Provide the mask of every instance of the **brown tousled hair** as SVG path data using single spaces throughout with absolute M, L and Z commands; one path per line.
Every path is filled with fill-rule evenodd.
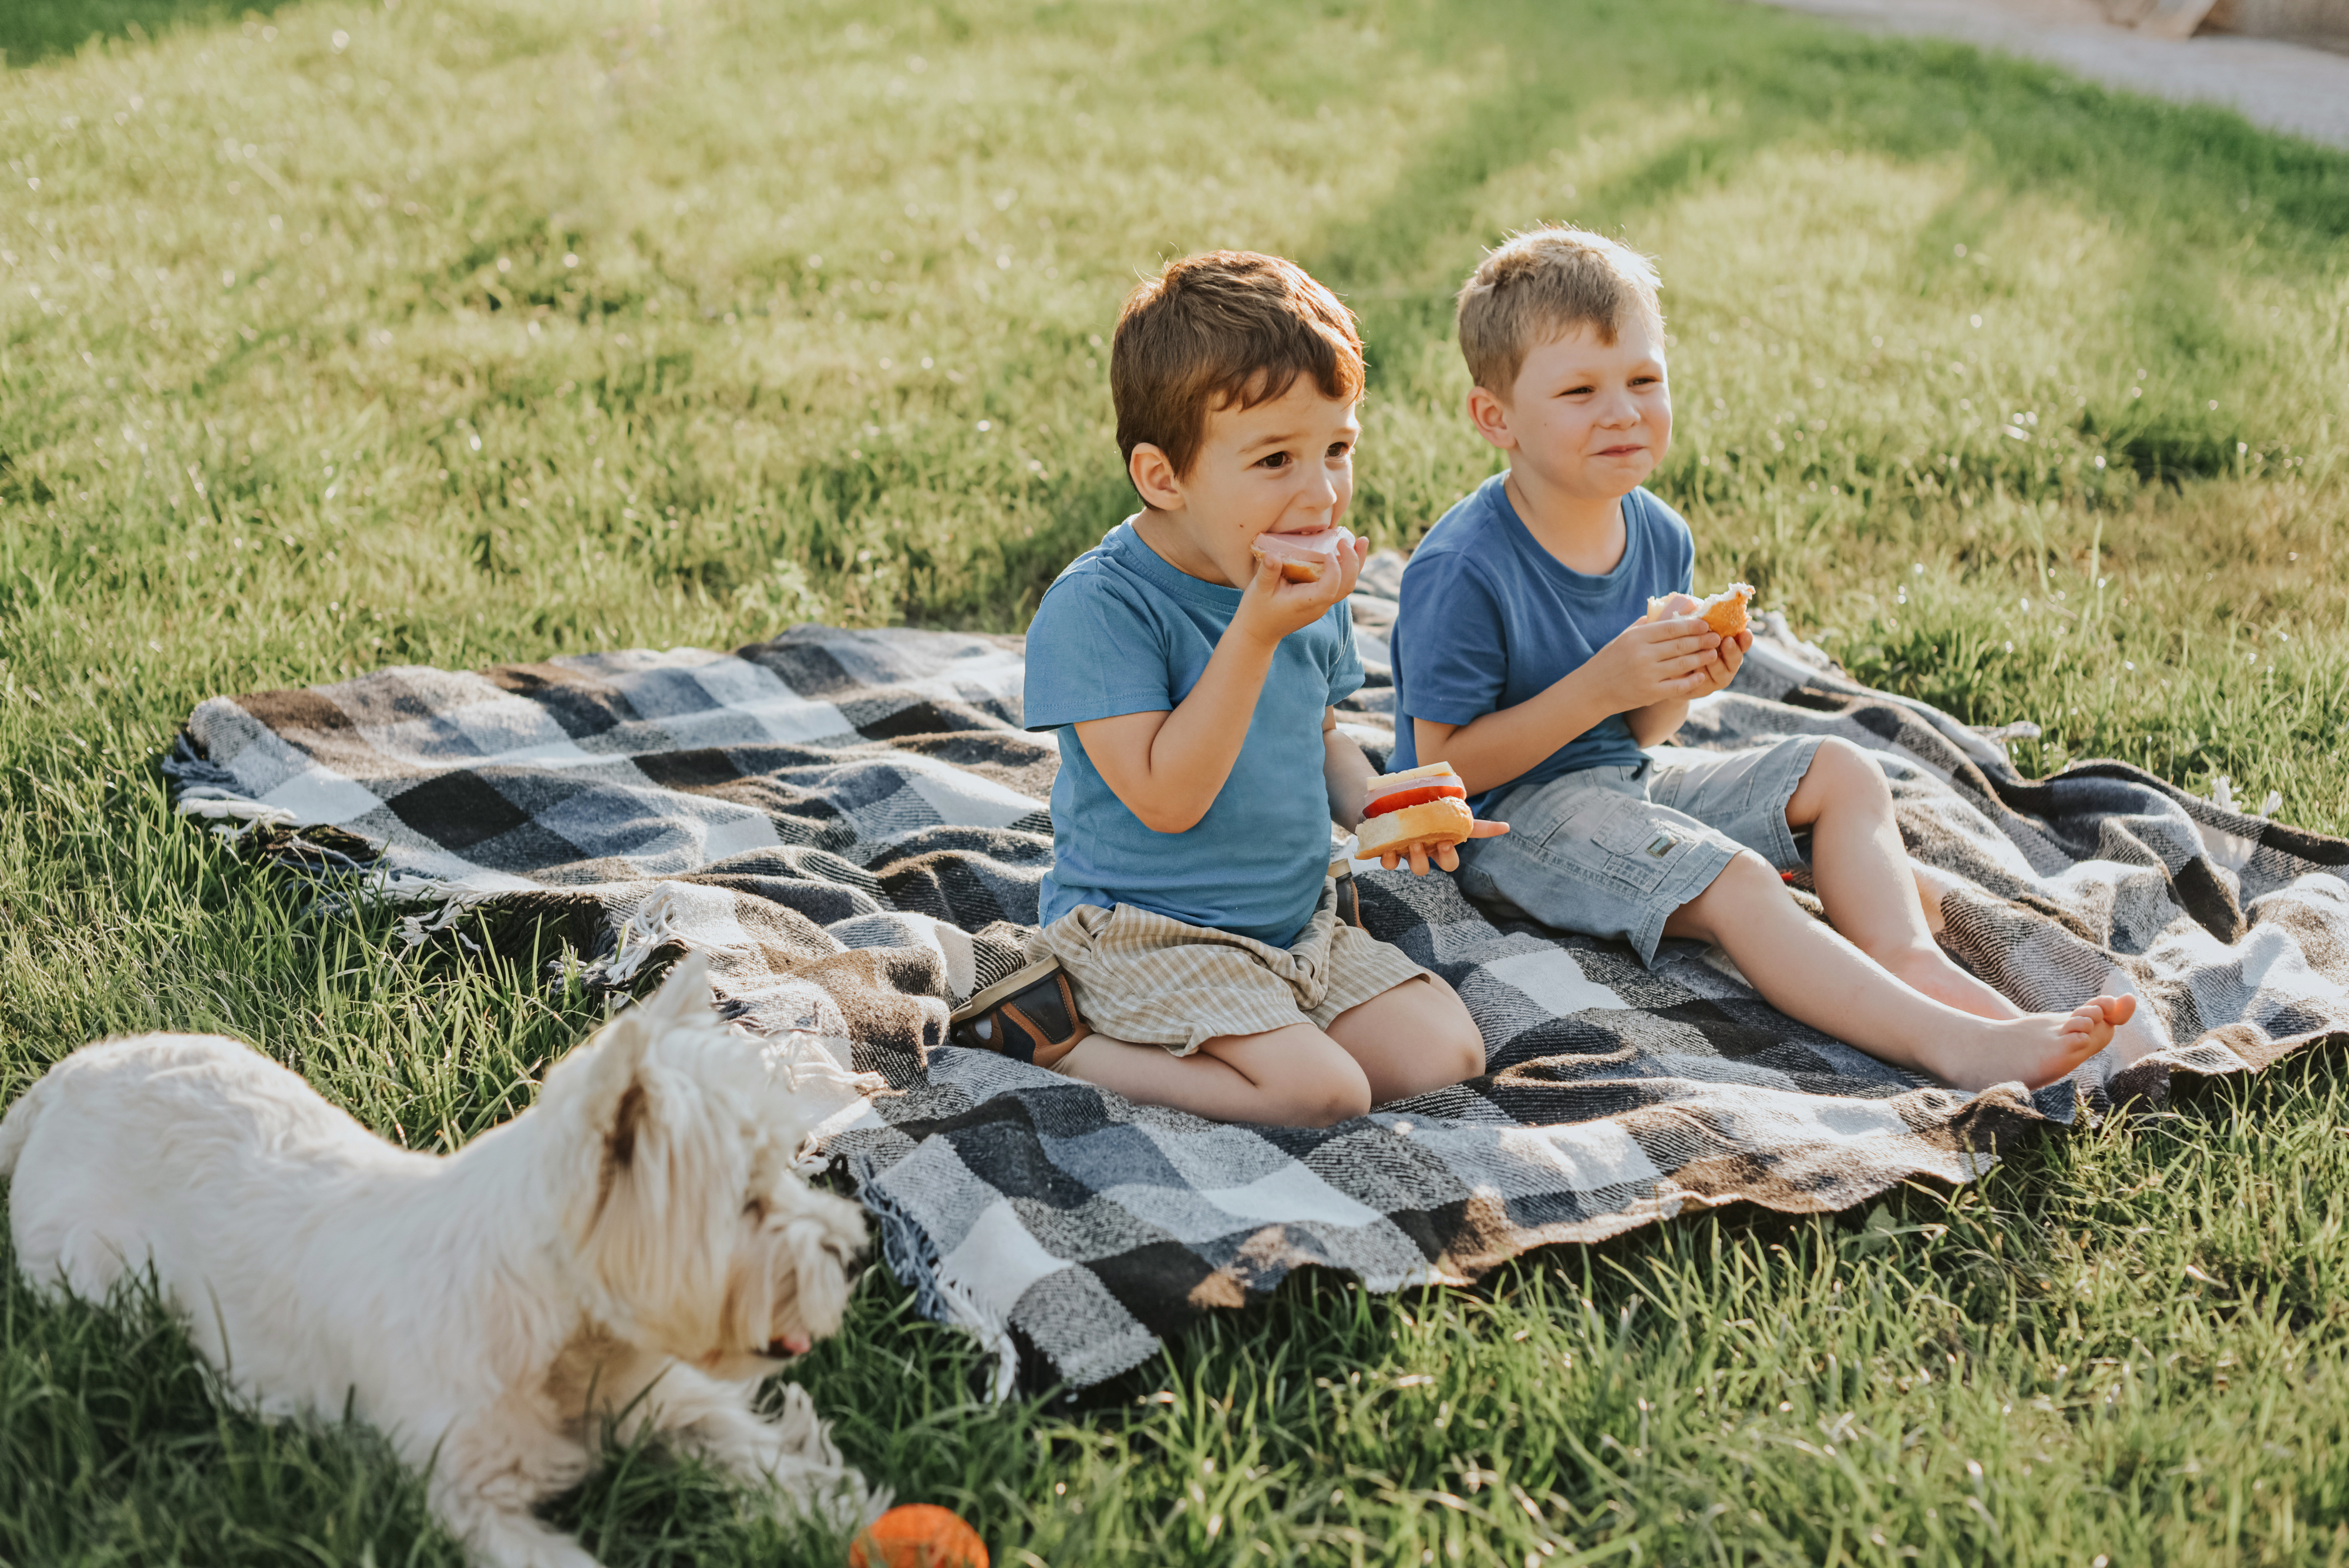
M 1219 251 L 1174 261 L 1128 296 L 1117 323 L 1111 350 L 1111 381 L 1119 446 L 1129 465 L 1134 447 L 1147 441 L 1164 452 L 1179 477 L 1190 472 L 1205 436 L 1209 412 L 1226 406 L 1247 410 L 1285 396 L 1300 375 L 1309 376 L 1326 398 L 1350 400 L 1360 396 L 1364 381 L 1364 357 L 1353 315 L 1332 293 L 1290 261 L 1250 252 Z
M 1660 281 L 1653 262 L 1621 243 L 1572 225 L 1552 224 L 1515 235 L 1486 255 L 1457 295 L 1457 328 L 1461 348 L 1474 384 L 1499 396 L 1507 396 L 1530 350 L 1587 326 L 1609 346 L 1635 311 L 1661 335 L 1663 320 L 1658 298 Z

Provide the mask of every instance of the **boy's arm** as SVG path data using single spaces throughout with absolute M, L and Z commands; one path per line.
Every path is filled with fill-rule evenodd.
M 1283 637 L 1318 619 L 1354 587 L 1365 545 L 1339 552 L 1339 570 L 1314 583 L 1286 583 L 1278 565 L 1261 562 L 1198 681 L 1172 711 L 1136 712 L 1077 722 L 1073 727 L 1087 756 L 1113 793 L 1149 829 L 1179 834 L 1196 825 L 1212 806 L 1238 757 L 1276 649 Z
M 1357 742 L 1339 731 L 1335 708 L 1327 708 L 1322 727 L 1325 750 L 1324 775 L 1332 820 L 1350 832 L 1359 827 L 1365 805 L 1368 784 L 1376 774 Z
M 1680 723 L 1689 698 L 1726 684 L 1727 676 L 1713 681 L 1722 639 L 1700 619 L 1686 618 L 1633 624 L 1578 668 L 1526 701 L 1482 715 L 1466 724 L 1450 725 L 1422 718 L 1413 719 L 1417 754 L 1423 759 L 1449 761 L 1472 795 L 1497 788 L 1527 773 L 1564 744 L 1617 712 L 1630 715 L 1666 706 L 1675 707 L 1664 734 Z
M 1659 744 L 1675 733 L 1686 718 L 1689 703 L 1687 700 L 1668 700 L 1626 711 L 1622 716 L 1636 743 L 1643 748 Z

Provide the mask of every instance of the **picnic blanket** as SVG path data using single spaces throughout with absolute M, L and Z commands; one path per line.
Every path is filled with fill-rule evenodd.
M 1092 1385 L 1133 1367 L 1199 1314 L 1245 1304 L 1304 1263 L 1344 1270 L 1375 1291 L 1474 1278 L 1532 1247 L 1603 1238 L 1692 1208 L 1744 1201 L 1790 1213 L 1837 1210 L 1918 1177 L 1954 1184 L 1983 1171 L 2011 1138 L 2165 1093 L 2172 1073 L 2240 1073 L 2349 1025 L 2349 845 L 2192 796 L 2127 764 L 2090 762 L 2043 781 L 2020 777 L 1996 735 L 1850 680 L 1771 617 L 1732 690 L 1695 704 L 1680 743 L 1733 749 L 1797 732 L 1841 735 L 1875 753 L 1891 783 L 1904 835 L 1940 892 L 1937 935 L 1959 960 L 2028 1008 L 2066 1008 L 2103 989 L 2134 990 L 2158 1049 L 2123 1070 L 2110 1051 L 2054 1087 L 1964 1094 L 1929 1085 L 1777 1014 L 1717 951 L 1669 942 L 1651 970 L 1624 947 L 1480 911 L 1447 878 L 1369 869 L 1361 877 L 1364 922 L 1459 991 L 1489 1044 L 1485 1076 L 1319 1131 L 1220 1126 L 942 1042 L 948 1007 L 1020 962 L 1050 854 L 1053 741 L 1020 728 L 1020 639 L 944 632 L 800 628 L 738 650 L 613 651 L 468 672 L 396 667 L 329 686 L 204 701 L 167 764 L 180 808 L 328 888 L 409 902 L 409 940 L 540 945 L 540 960 L 616 990 L 686 946 L 708 950 L 723 1005 L 752 1032 L 800 1031 L 893 1090 L 843 1106 L 818 1138 L 876 1220 L 884 1256 L 931 1316 L 968 1327 L 997 1353 L 999 1378 Z M 1347 706 L 1347 728 L 1383 767 L 1393 704 L 1383 644 L 1399 558 L 1375 560 L 1352 607 L 1371 683 Z

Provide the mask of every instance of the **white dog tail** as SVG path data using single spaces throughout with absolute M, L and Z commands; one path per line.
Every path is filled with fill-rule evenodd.
M 20 1155 L 30 1135 L 33 1124 L 40 1110 L 48 1085 L 45 1077 L 36 1082 L 11 1106 L 4 1117 L 0 1117 L 0 1179 L 12 1179 Z

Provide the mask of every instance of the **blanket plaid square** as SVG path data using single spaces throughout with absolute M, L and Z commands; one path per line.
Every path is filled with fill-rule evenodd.
M 595 981 L 617 989 L 684 946 L 708 950 L 722 1002 L 752 1032 L 804 1031 L 894 1090 L 843 1107 L 818 1142 L 877 1220 L 885 1259 L 933 1317 L 966 1326 L 998 1354 L 999 1379 L 1092 1385 L 1133 1367 L 1201 1313 L 1242 1305 L 1303 1263 L 1344 1270 L 1373 1290 L 1469 1280 L 1534 1246 L 1597 1240 L 1694 1208 L 1744 1201 L 1790 1213 L 1837 1210 L 1919 1177 L 1953 1184 L 1982 1172 L 2013 1138 L 2167 1092 L 2172 1073 L 2240 1073 L 2349 1026 L 2349 845 L 2191 796 L 2129 765 L 2092 762 L 2037 782 L 2018 775 L 1996 740 L 1923 704 L 1857 685 L 1769 617 L 1733 690 L 1696 704 L 1680 743 L 1730 750 L 1795 733 L 1838 734 L 1875 753 L 1891 783 L 1905 838 L 1940 886 L 1939 938 L 1958 960 L 2030 1009 L 2067 1008 L 2103 989 L 2134 990 L 2163 1048 L 2120 1071 L 2107 1052 L 2057 1085 L 1969 1095 L 1934 1086 L 1790 1021 L 1762 1002 L 1719 953 L 1669 942 L 1651 971 L 1624 947 L 1480 912 L 1444 878 L 1371 870 L 1361 879 L 1364 923 L 1456 988 L 1485 1034 L 1489 1069 L 1478 1079 L 1319 1131 L 1220 1126 L 941 1042 L 947 1008 L 1021 961 L 1050 850 L 1053 743 L 1020 729 L 1021 645 L 1017 638 L 803 627 L 736 651 L 616 652 L 465 672 L 397 667 L 330 686 L 204 701 L 168 766 L 181 812 L 215 818 L 250 851 L 417 908 L 409 936 L 481 937 L 506 916 L 555 921 Z M 1348 727 L 1382 767 L 1392 731 L 1383 640 L 1399 559 L 1381 557 L 1353 607 L 1371 682 L 1349 704 Z

